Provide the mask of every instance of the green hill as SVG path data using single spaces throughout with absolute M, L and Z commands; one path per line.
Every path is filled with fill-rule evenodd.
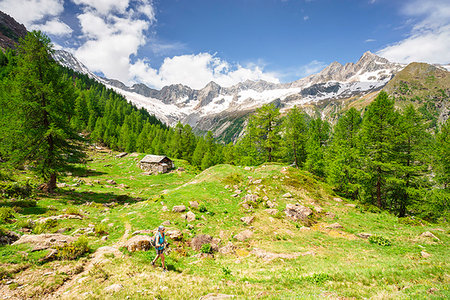
M 35 207 L 30 199 L 11 198 L 3 193 L 2 214 L 8 206 L 16 206 L 14 214 L 3 219 L 3 232 L 10 230 L 29 234 L 61 232 L 64 236 L 86 236 L 91 252 L 75 260 L 48 258 L 49 249 L 33 251 L 27 244 L 0 246 L 0 293 L 7 297 L 28 298 L 149 299 L 197 299 L 211 293 L 234 295 L 240 298 L 278 299 L 283 298 L 449 298 L 449 228 L 447 224 L 432 224 L 409 218 L 402 219 L 370 207 L 361 207 L 336 196 L 329 187 L 304 171 L 278 164 L 267 164 L 256 167 L 217 165 L 197 174 L 184 161 L 175 160 L 176 167 L 185 168 L 155 176 L 144 175 L 137 165 L 143 154 L 130 154 L 122 158 L 116 158 L 116 153 L 91 149 L 89 163 L 80 166 L 65 177 L 57 194 L 30 195 L 37 200 Z M 177 240 L 171 239 L 171 251 L 165 259 L 170 272 L 163 273 L 160 267 L 153 268 L 150 263 L 154 256 L 154 250 L 130 252 L 124 246 L 134 233 L 146 234 L 163 222 L 172 236 L 180 235 Z M 301 208 L 311 215 L 296 221 L 286 215 L 286 208 Z M 202 239 L 219 250 L 209 254 L 194 249 Z M 28 171 L 11 175 L 18 181 L 33 180 Z M 53 216 L 64 216 L 57 220 L 38 224 L 38 219 Z M 10 192 L 15 184 L 3 180 L 2 191 Z M 175 205 L 184 205 L 187 211 L 179 213 L 171 211 Z M 188 222 L 183 216 L 189 210 L 196 216 Z M 245 231 L 249 238 L 238 240 L 235 236 Z M 374 235 L 371 239 L 362 238 L 362 233 Z M 66 253 L 74 252 L 66 246 Z

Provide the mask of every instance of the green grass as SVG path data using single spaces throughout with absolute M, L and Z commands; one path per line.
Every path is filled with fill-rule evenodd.
M 130 253 L 126 251 L 123 257 L 108 256 L 109 263 L 99 265 L 83 276 L 87 278 L 82 285 L 76 283 L 69 291 L 69 298 L 88 292 L 91 298 L 122 299 L 128 296 L 133 299 L 166 298 L 175 299 L 198 298 L 209 293 L 233 294 L 243 298 L 261 297 L 267 299 L 292 298 L 354 297 L 359 298 L 449 298 L 449 224 L 410 224 L 388 213 L 372 213 L 359 208 L 345 206 L 345 202 L 336 202 L 331 188 L 306 172 L 276 164 L 248 168 L 220 164 L 198 174 L 183 161 L 175 161 L 176 166 L 183 166 L 187 171 L 152 176 L 146 175 L 137 167 L 137 161 L 144 156 L 115 158 L 115 153 L 91 153 L 89 164 L 75 168 L 71 175 L 62 178 L 68 185 L 79 184 L 62 188 L 54 195 L 37 195 L 37 205 L 15 214 L 17 222 L 2 224 L 7 229 L 18 230 L 20 226 L 28 226 L 28 219 L 78 212 L 84 219 L 62 219 L 45 231 L 50 232 L 65 228 L 65 235 L 94 224 L 97 233 L 86 237 L 92 252 L 102 246 L 116 245 L 124 234 L 126 226 L 131 226 L 131 231 L 155 228 L 164 221 L 170 221 L 169 229 L 177 228 L 183 232 L 184 242 L 172 242 L 172 251 L 165 259 L 170 272 L 163 274 L 160 268 L 152 268 L 150 262 L 155 256 L 154 251 Z M 27 245 L 15 246 L 0 246 L 0 262 L 5 274 L 18 279 L 31 270 L 10 272 L 11 266 L 29 264 L 34 272 L 48 268 L 52 263 L 43 263 L 39 260 L 46 255 L 45 251 L 31 252 Z M 208 234 L 221 240 L 221 245 L 232 242 L 236 248 L 236 254 L 214 253 L 213 257 L 199 257 L 200 251 L 193 251 L 186 242 L 198 234 Z M 302 225 L 285 218 L 281 212 L 288 203 L 298 203 L 313 208 L 318 205 L 324 209 L 322 213 L 316 213 L 311 230 L 301 230 Z M 269 215 L 263 202 L 258 200 L 255 209 L 249 212 L 240 205 L 247 193 L 258 194 L 260 198 L 266 196 L 275 203 L 280 212 L 279 217 Z M 250 253 L 256 247 L 270 252 L 291 254 L 312 251 L 315 255 L 301 255 L 292 259 L 265 260 Z M 362 231 L 380 236 L 391 241 L 391 246 L 383 246 L 355 236 Z M 177 213 L 172 212 L 172 206 L 184 204 L 197 218 L 188 223 Z M 255 235 L 243 242 L 236 241 L 232 236 L 246 229 L 251 229 Z M 103 289 L 115 283 L 123 284 L 124 288 L 115 294 L 107 294 Z M 417 237 L 425 231 L 432 231 L 440 241 Z M 250 215 L 256 217 L 251 225 L 245 225 L 239 218 Z M 342 229 L 327 229 L 326 225 L 337 222 L 342 225 Z M 195 200 L 200 204 L 199 209 L 189 208 L 189 202 Z M 232 197 L 235 192 L 235 185 L 243 192 L 237 197 Z M 423 258 L 420 251 L 430 252 L 431 257 Z M 335 218 L 326 217 L 326 212 L 334 212 Z M 118 185 L 107 185 L 109 179 L 114 180 Z M 289 191 L 293 198 L 281 197 Z M 108 237 L 106 241 L 100 239 L 106 232 Z M 21 179 L 28 174 L 18 174 Z M 167 206 L 168 211 L 162 211 L 163 206 Z M 261 183 L 253 184 L 259 178 Z

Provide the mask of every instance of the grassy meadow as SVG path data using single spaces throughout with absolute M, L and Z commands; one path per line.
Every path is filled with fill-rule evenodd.
M 13 218 L 2 225 L 3 230 L 18 231 L 29 226 L 30 220 L 61 214 L 80 214 L 83 219 L 62 219 L 47 226 L 34 226 L 32 233 L 56 233 L 78 236 L 81 228 L 95 227 L 95 234 L 87 235 L 89 253 L 75 260 L 44 260 L 49 250 L 33 251 L 26 245 L 0 245 L 0 294 L 11 299 L 37 298 L 52 299 L 196 299 L 211 293 L 233 295 L 239 299 L 439 299 L 450 298 L 449 256 L 450 226 L 446 224 L 433 224 L 410 218 L 400 219 L 393 215 L 338 198 L 329 186 L 304 171 L 278 164 L 267 164 L 256 167 L 245 167 L 226 165 L 214 166 L 200 173 L 183 161 L 175 160 L 175 166 L 185 169 L 159 175 L 146 175 L 136 164 L 145 154 L 130 154 L 122 158 L 116 158 L 116 153 L 91 150 L 87 164 L 78 166 L 59 181 L 66 184 L 53 194 L 36 194 L 37 206 L 17 209 Z M 160 267 L 153 268 L 150 263 L 155 254 L 153 250 L 130 253 L 120 245 L 137 230 L 152 230 L 165 221 L 171 221 L 168 230 L 177 229 L 183 233 L 183 241 L 171 241 L 171 250 L 166 259 L 169 272 L 164 273 Z M 192 249 L 189 242 L 198 234 L 207 234 L 220 240 L 219 247 L 233 244 L 231 253 L 206 255 Z M 298 203 L 313 209 L 310 228 L 287 218 L 283 211 L 287 205 Z M 183 204 L 195 214 L 195 221 L 188 222 L 172 210 L 173 206 Z M 389 240 L 390 246 L 383 246 L 360 237 L 358 233 L 369 233 Z M 17 181 L 37 181 L 29 172 L 12 174 Z M 258 195 L 251 209 L 243 208 L 244 196 L 249 194 Z M 245 230 L 251 230 L 254 234 L 246 241 L 238 241 L 233 236 Z M 116 251 L 98 257 L 95 250 L 107 246 L 115 247 Z M 279 212 L 275 214 L 268 214 L 267 198 Z M 249 226 L 239 219 L 254 215 L 254 220 Z M 419 236 L 426 231 L 433 233 L 437 238 Z M 198 201 L 199 208 L 190 207 L 189 201 Z M 337 222 L 343 228 L 329 228 Z M 106 180 L 114 180 L 116 184 L 108 184 Z M 92 264 L 93 256 L 99 260 Z

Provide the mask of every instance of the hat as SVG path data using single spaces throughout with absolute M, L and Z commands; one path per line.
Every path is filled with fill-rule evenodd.
M 161 226 L 158 227 L 158 231 L 166 230 L 165 229 L 165 227 L 161 225 Z

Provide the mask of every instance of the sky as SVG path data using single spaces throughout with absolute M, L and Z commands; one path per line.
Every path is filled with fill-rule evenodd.
M 199 90 L 212 80 L 223 86 L 229 86 L 245 80 L 264 80 L 272 82 L 290 82 L 318 72 L 333 61 L 342 63 L 355 62 L 368 50 L 394 62 L 407 63 L 415 61 L 444 64 L 450 64 L 450 1 L 446 0 L 0 0 L 0 10 L 10 15 L 31 30 L 41 30 L 50 36 L 56 48 L 70 51 L 92 71 L 108 78 L 120 80 L 126 84 L 143 83 L 151 87 L 159 89 L 166 85 L 181 83 Z

